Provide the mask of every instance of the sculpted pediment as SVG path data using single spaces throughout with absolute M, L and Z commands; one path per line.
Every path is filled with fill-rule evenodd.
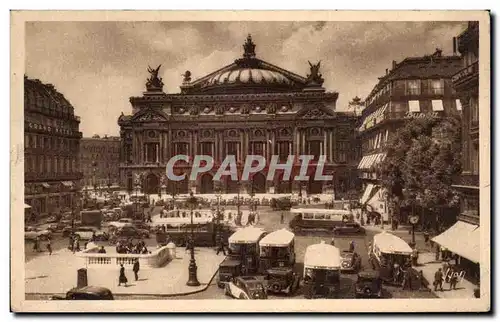
M 301 110 L 297 113 L 297 117 L 303 119 L 325 119 L 332 118 L 334 113 L 330 111 L 325 108 L 321 107 L 306 107 Z
M 143 112 L 142 111 L 133 116 L 132 121 L 135 122 L 148 122 L 152 121 L 157 122 L 161 122 L 168 121 L 168 119 L 166 115 L 165 115 L 160 111 L 155 111 L 151 109 L 149 109 Z

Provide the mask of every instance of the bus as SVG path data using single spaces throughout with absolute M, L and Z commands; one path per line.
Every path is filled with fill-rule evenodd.
M 318 230 L 326 230 L 332 232 L 336 229 L 335 228 L 354 221 L 353 213 L 349 210 L 331 209 L 300 208 L 295 209 L 291 209 L 291 213 L 295 214 L 289 225 L 292 230 L 296 233 L 298 233 L 305 229 Z

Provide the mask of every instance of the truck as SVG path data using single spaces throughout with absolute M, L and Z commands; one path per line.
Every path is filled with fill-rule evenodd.
M 83 210 L 80 212 L 81 220 L 81 224 L 85 226 L 90 226 L 98 228 L 101 228 L 102 218 L 103 220 L 103 215 L 101 211 L 99 210 Z

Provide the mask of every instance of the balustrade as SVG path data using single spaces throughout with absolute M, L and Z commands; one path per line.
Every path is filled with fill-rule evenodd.
M 98 247 L 95 247 L 85 250 L 77 255 L 82 258 L 83 258 L 87 265 L 102 265 L 117 266 L 121 265 L 128 266 L 132 266 L 138 258 L 141 267 L 150 268 L 155 268 L 160 267 L 172 259 L 168 249 L 165 245 L 149 254 L 135 254 L 101 253 L 97 253 Z

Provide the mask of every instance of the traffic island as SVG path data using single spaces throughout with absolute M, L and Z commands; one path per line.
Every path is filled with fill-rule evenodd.
M 125 265 L 125 274 L 128 280 L 127 286 L 118 286 L 118 281 L 120 265 L 112 265 L 108 264 L 102 265 L 95 264 L 89 265 L 82 264 L 82 259 L 66 249 L 61 250 L 49 256 L 42 256 L 35 258 L 26 264 L 25 293 L 45 295 L 63 294 L 77 285 L 77 271 L 82 268 L 87 268 L 88 285 L 107 287 L 116 295 L 138 295 L 177 296 L 191 294 L 205 290 L 218 270 L 219 264 L 224 260 L 225 256 L 217 255 L 213 249 L 205 248 L 196 248 L 195 255 L 198 267 L 197 273 L 200 286 L 190 287 L 186 285 L 189 276 L 188 271 L 190 255 L 182 249 L 178 249 L 176 256 L 166 266 L 158 268 L 141 268 L 138 274 L 139 279 L 135 281 L 134 274 L 130 265 Z

